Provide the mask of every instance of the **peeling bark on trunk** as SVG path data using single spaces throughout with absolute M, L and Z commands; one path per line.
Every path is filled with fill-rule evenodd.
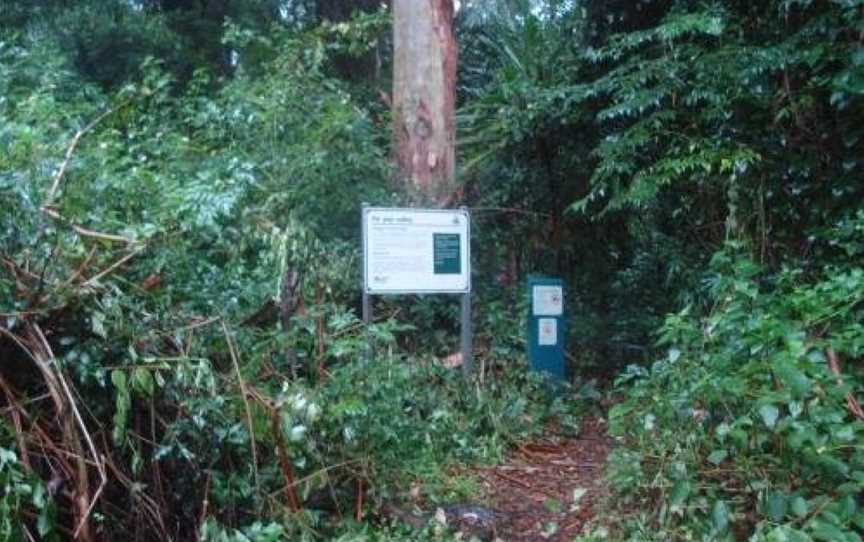
M 454 192 L 455 138 L 455 89 L 457 49 L 453 32 L 453 0 L 393 0 L 394 29 L 394 51 L 393 114 L 397 171 L 401 181 L 405 182 L 420 199 L 443 206 L 451 202 Z

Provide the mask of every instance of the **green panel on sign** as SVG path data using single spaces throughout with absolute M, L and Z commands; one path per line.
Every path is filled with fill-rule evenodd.
M 434 263 L 434 274 L 461 274 L 460 243 L 460 234 L 433 233 Z

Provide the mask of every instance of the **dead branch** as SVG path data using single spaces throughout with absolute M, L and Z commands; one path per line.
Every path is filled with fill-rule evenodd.
M 61 215 L 56 209 L 49 205 L 42 205 L 41 210 L 47 215 L 61 222 L 65 223 L 77 233 L 83 237 L 87 237 L 112 242 L 128 244 L 134 244 L 134 240 L 120 235 L 104 233 L 89 229 L 76 224 Z
M 160 505 L 152 498 L 143 492 L 135 492 L 136 503 L 136 507 L 144 511 L 149 519 L 152 528 L 159 531 L 164 539 L 170 539 L 170 534 L 162 518 Z M 126 474 L 122 472 L 112 460 L 106 459 L 105 463 L 108 468 L 113 474 L 116 480 L 132 493 L 135 483 Z M 107 448 L 107 442 L 102 441 Z
M 839 357 L 833 348 L 828 348 L 827 353 L 828 365 L 831 372 L 837 377 L 836 381 L 838 386 L 842 386 L 843 384 Z M 851 391 L 847 393 L 846 398 L 847 407 L 851 414 L 860 420 L 864 421 L 864 411 Z
M 18 447 L 22 465 L 26 472 L 32 473 L 33 471 L 30 461 L 30 457 L 29 450 L 26 444 L 23 427 L 21 420 L 22 415 L 29 420 L 29 416 L 26 412 L 20 405 L 12 388 L 6 381 L 2 374 L 0 374 L 0 389 L 5 395 L 7 404 L 11 407 L 10 414 L 15 428 L 16 442 Z
M 56 446 L 45 436 L 46 443 L 59 459 L 66 454 L 74 459 L 76 488 L 74 497 L 76 526 L 73 538 L 89 542 L 94 541 L 90 526 L 89 517 L 107 482 L 104 466 L 76 405 L 71 389 L 62 372 L 56 365 L 56 359 L 48 342 L 38 324 L 24 320 L 23 325 L 24 337 L 19 337 L 6 328 L 0 327 L 0 333 L 9 338 L 32 360 L 41 374 L 53 403 L 62 434 L 61 441 L 69 450 L 62 450 Z M 90 464 L 95 465 L 100 477 L 100 484 L 92 497 L 90 492 L 89 469 Z M 82 434 L 92 457 L 92 462 L 86 459 L 81 441 Z
M 199 529 L 202 527 L 206 519 L 208 513 L 209 503 L 209 497 L 211 480 L 211 476 L 209 472 L 208 472 L 206 477 L 203 496 L 202 503 L 201 513 L 199 519 Z
M 62 288 L 68 287 L 74 283 L 78 278 L 82 276 L 85 270 L 96 253 L 96 247 L 92 247 L 88 252 L 82 263 L 76 268 L 72 274 L 61 287 Z
M 55 175 L 50 189 L 42 208 L 44 209 L 45 205 L 50 205 L 54 198 L 74 153 L 83 136 L 92 130 L 103 120 L 127 104 L 128 100 L 120 104 L 103 112 L 88 124 L 76 132 L 68 145 L 63 162 Z
M 276 443 L 277 452 L 282 472 L 287 484 L 285 490 L 289 508 L 293 512 L 298 512 L 300 509 L 299 501 L 295 489 L 295 479 L 291 462 L 289 457 L 280 425 L 279 413 L 278 409 L 274 409 L 271 414 L 271 425 Z
M 483 212 L 505 214 L 513 214 L 546 218 L 550 218 L 552 214 L 528 210 L 524 209 L 508 207 L 471 207 L 470 209 L 472 213 L 481 213 Z
M 322 475 L 328 474 L 329 472 L 341 469 L 353 464 L 362 462 L 362 459 L 351 459 L 335 464 L 323 467 L 314 472 L 294 481 L 293 486 L 297 487 L 304 483 L 308 482 Z M 268 495 L 269 498 L 273 498 L 286 489 L 280 487 L 278 490 Z
M 111 273 L 144 250 L 144 246 L 129 253 L 118 260 L 107 268 L 100 272 L 83 283 L 84 286 L 94 286 L 98 281 Z
M 86 463 L 79 456 L 79 487 L 83 487 L 85 491 L 80 493 L 76 496 L 80 514 L 74 534 L 76 540 L 80 535 L 83 540 L 91 540 L 89 517 L 107 483 L 107 478 L 103 461 L 97 451 L 90 434 L 78 409 L 69 385 L 62 371 L 58 368 L 56 372 L 57 381 L 60 383 L 78 427 L 85 440 L 97 469 L 100 479 L 100 483 L 93 495 L 89 496 L 89 476 L 86 469 Z M 37 324 L 31 324 L 33 330 L 37 336 L 50 362 L 56 363 L 56 359 L 46 338 Z M 76 450 L 81 447 L 77 435 L 69 432 Z M 81 465 L 84 465 L 82 473 Z
M 356 483 L 357 483 L 356 493 L 357 495 L 356 499 L 355 514 L 355 521 L 361 522 L 363 518 L 363 498 L 364 494 L 363 487 L 363 482 L 362 478 L 358 478 Z
M 241 395 L 244 405 L 246 418 L 249 434 L 253 465 L 253 472 L 255 480 L 256 490 L 256 494 L 260 494 L 260 483 L 258 471 L 258 460 L 251 407 L 247 395 L 247 389 L 246 384 L 241 374 L 236 349 L 232 338 L 229 332 L 227 325 L 224 320 L 221 323 L 224 335 L 229 348 L 230 355 L 235 371 Z

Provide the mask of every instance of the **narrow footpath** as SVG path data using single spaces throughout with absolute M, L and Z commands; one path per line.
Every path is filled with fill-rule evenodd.
M 613 442 L 607 435 L 603 421 L 595 416 L 582 419 L 580 433 L 577 438 L 549 436 L 544 439 L 519 446 L 504 463 L 495 466 L 479 468 L 477 472 L 486 493 L 486 501 L 499 515 L 495 536 L 500 540 L 522 542 L 533 541 L 571 542 L 593 517 L 595 506 L 603 497 L 606 490 L 602 476 L 602 469 Z

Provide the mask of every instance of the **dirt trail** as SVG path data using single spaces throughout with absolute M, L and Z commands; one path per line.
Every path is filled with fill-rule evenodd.
M 490 506 L 498 512 L 500 520 L 496 528 L 497 537 L 502 540 L 519 542 L 532 541 L 571 542 L 593 516 L 595 505 L 604 494 L 605 488 L 602 479 L 603 464 L 612 446 L 612 440 L 606 435 L 605 426 L 598 418 L 590 417 L 582 420 L 579 438 L 550 437 L 520 446 L 503 464 L 478 469 Z

